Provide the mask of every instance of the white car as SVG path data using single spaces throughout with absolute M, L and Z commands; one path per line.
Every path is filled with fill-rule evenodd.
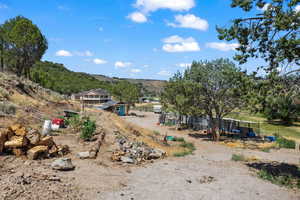
M 162 111 L 162 105 L 154 105 L 153 108 L 153 112 L 157 114 L 160 114 Z

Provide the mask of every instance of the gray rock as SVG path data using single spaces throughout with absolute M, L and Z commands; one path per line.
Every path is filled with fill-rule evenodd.
M 131 158 L 125 156 L 121 156 L 121 161 L 124 163 L 128 163 L 133 164 L 134 162 L 135 161 Z
M 51 165 L 52 169 L 57 170 L 63 171 L 74 170 L 75 167 L 72 163 L 71 159 L 69 158 L 62 158 L 55 160 Z
M 77 157 L 81 159 L 86 159 L 90 158 L 90 153 L 88 152 L 80 152 L 76 154 Z
M 165 154 L 165 152 L 161 150 L 157 149 L 153 149 L 153 151 L 149 154 L 148 158 L 151 159 L 158 159 L 164 156 Z

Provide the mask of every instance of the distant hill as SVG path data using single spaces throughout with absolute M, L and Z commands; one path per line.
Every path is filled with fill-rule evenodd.
M 118 81 L 121 80 L 125 80 L 135 84 L 139 84 L 142 89 L 143 96 L 144 95 L 153 95 L 155 96 L 161 93 L 165 84 L 166 84 L 166 81 L 161 80 L 143 79 L 139 79 L 123 78 L 113 77 L 109 77 L 102 75 L 95 75 L 93 74 L 94 77 L 101 81 L 109 82 L 113 83 Z
M 126 80 L 134 84 L 138 84 L 142 91 L 142 95 L 146 96 L 151 95 L 157 96 L 161 91 L 166 81 L 155 80 L 143 79 L 126 79 L 114 77 L 113 78 L 102 75 L 94 75 L 86 73 L 78 72 L 74 72 L 68 69 L 62 64 L 45 61 L 36 63 L 31 72 L 31 78 L 34 82 L 39 83 L 42 87 L 47 88 L 62 94 L 70 94 L 92 89 L 101 88 L 105 89 L 110 90 L 112 85 L 117 82 L 121 80 Z

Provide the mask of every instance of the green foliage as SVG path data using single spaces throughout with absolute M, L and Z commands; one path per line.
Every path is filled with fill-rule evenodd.
M 267 70 L 275 70 L 285 64 L 290 64 L 295 67 L 299 63 L 300 55 L 299 57 L 300 47 L 299 33 L 300 19 L 299 21 L 300 12 L 296 12 L 295 8 L 299 2 L 298 0 L 273 0 L 269 1 L 257 0 L 232 0 L 231 7 L 235 8 L 236 7 L 242 8 L 244 12 L 246 17 L 250 11 L 266 6 L 267 10 L 262 10 L 259 14 L 250 17 L 234 19 L 232 25 L 227 28 L 222 28 L 218 27 L 217 30 L 219 33 L 219 39 L 228 41 L 237 40 L 240 45 L 237 49 L 238 53 L 234 58 L 241 63 L 246 63 L 251 58 L 263 58 L 268 64 Z
M 294 140 L 290 140 L 283 137 L 281 137 L 277 136 L 276 141 L 276 142 L 280 148 L 284 148 L 295 149 L 296 144 Z
M 84 120 L 83 118 L 83 121 L 81 129 L 81 133 L 80 137 L 85 140 L 90 140 L 94 133 L 96 129 L 96 124 L 95 122 L 90 120 L 89 118 L 85 118 Z
M 184 141 L 180 144 L 181 147 L 189 149 L 189 151 L 193 152 L 193 151 L 197 150 L 196 149 L 193 143 Z
M 244 155 L 240 154 L 233 154 L 231 160 L 236 161 L 246 161 L 246 157 Z
M 273 175 L 266 170 L 263 170 L 263 169 L 258 172 L 258 177 L 265 180 L 269 181 L 274 184 L 282 186 L 285 186 L 291 188 L 297 187 L 295 188 L 300 188 L 300 181 L 299 177 L 298 179 L 293 178 L 291 175 L 286 175 L 284 174 L 276 176 Z
M 244 106 L 246 102 L 247 93 L 250 81 L 247 75 L 234 65 L 235 64 L 227 59 L 218 59 L 208 62 L 209 61 L 193 62 L 192 66 L 183 73 L 179 72 L 173 76 L 167 84 L 161 98 L 164 107 L 170 108 L 182 115 L 188 115 L 192 116 L 207 115 L 212 123 L 212 127 L 218 127 L 218 120 L 212 120 L 213 118 L 220 119 L 235 109 Z
M 193 143 L 188 142 L 184 141 L 184 138 L 183 141 L 179 141 L 183 143 L 180 144 L 180 147 L 183 147 L 185 150 L 181 152 L 177 152 L 173 154 L 173 156 L 178 157 L 184 157 L 184 156 L 192 154 L 196 149 Z
M 138 86 L 138 85 L 130 83 L 130 82 L 123 80 L 122 80 L 113 85 L 112 90 L 113 95 L 120 101 L 125 102 L 127 102 L 132 104 L 138 102 L 140 95 L 141 97 L 141 92 L 139 87 Z
M 183 157 L 191 154 L 193 152 L 189 151 L 183 151 L 181 152 L 177 152 L 173 154 L 173 156 L 178 157 Z
M 253 88 L 251 92 L 250 99 L 250 106 L 251 110 L 257 113 L 261 113 L 270 120 L 274 120 L 278 119 L 287 124 L 296 121 L 300 113 L 300 104 L 296 101 L 300 96 L 300 90 L 299 86 L 300 82 L 300 75 L 298 74 L 287 76 L 279 76 L 278 72 L 271 72 L 267 77 L 262 79 L 254 80 Z
M 14 71 L 19 77 L 23 74 L 29 76 L 30 69 L 35 63 L 41 59 L 48 47 L 48 44 L 46 39 L 37 26 L 33 24 L 31 20 L 21 16 L 16 17 L 8 20 L 1 26 L 0 36 L 1 44 L 1 64 L 5 65 L 9 71 Z
M 73 93 L 77 93 L 81 91 L 85 91 L 87 90 L 99 88 L 110 89 L 110 85 L 109 84 L 99 80 L 88 74 L 83 73 L 79 73 L 71 71 L 65 68 L 64 65 L 46 61 L 44 62 L 37 62 L 34 66 L 30 74 L 31 80 L 38 83 L 42 86 L 60 93 L 69 95 Z
M 75 115 L 70 118 L 68 119 L 65 119 L 65 125 L 70 126 L 73 130 L 78 131 L 80 130 L 83 122 L 79 115 Z

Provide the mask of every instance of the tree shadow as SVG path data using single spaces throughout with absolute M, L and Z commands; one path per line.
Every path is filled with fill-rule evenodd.
M 249 163 L 245 164 L 249 167 L 252 168 L 259 170 L 263 170 L 275 177 L 282 176 L 289 176 L 293 178 L 300 179 L 300 171 L 298 167 L 298 166 L 290 164 L 285 163 L 273 162 L 269 163 L 265 162 L 260 163 L 260 162 L 258 163 Z

